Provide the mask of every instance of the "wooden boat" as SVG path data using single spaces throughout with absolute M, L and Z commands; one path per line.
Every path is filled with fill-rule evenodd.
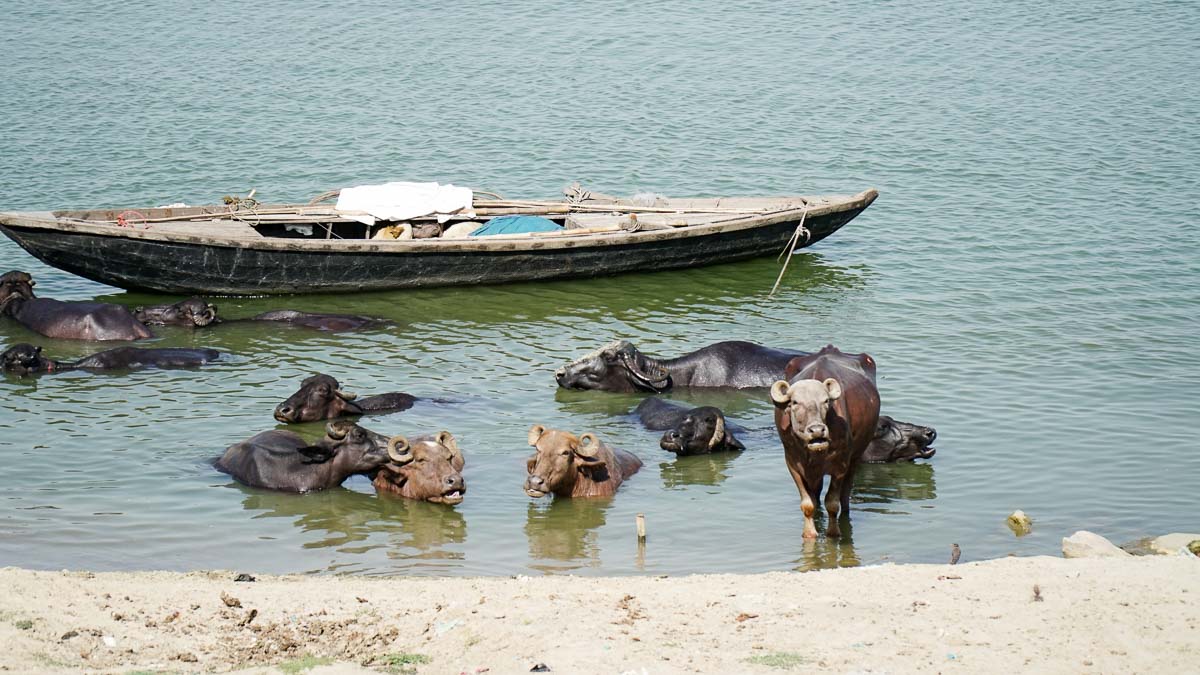
M 484 221 L 500 215 L 524 214 L 543 216 L 566 226 L 555 232 L 470 237 L 397 240 L 371 238 L 386 222 L 371 226 L 316 200 L 304 205 L 267 205 L 235 197 L 218 206 L 0 213 L 0 230 L 47 265 L 120 288 L 180 294 L 257 295 L 386 290 L 416 287 L 499 283 L 597 276 L 700 266 L 779 254 L 787 247 L 801 248 L 822 241 L 875 201 L 878 191 L 871 189 L 852 196 L 748 197 L 658 200 L 652 207 L 608 198 L 537 202 L 474 197 L 474 214 L 451 215 L 449 225 L 464 220 Z M 410 222 L 437 222 L 432 215 Z

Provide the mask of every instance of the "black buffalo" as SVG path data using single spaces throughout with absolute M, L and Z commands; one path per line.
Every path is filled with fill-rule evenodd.
M 937 435 L 936 429 L 895 420 L 887 415 L 879 415 L 875 436 L 865 450 L 861 461 L 871 463 L 884 463 L 904 461 L 911 461 L 918 458 L 925 459 L 931 458 L 937 451 L 931 446 Z
M 67 302 L 34 296 L 33 287 L 37 284 L 27 272 L 12 271 L 0 276 L 0 314 L 13 318 L 31 330 L 51 338 L 97 341 L 120 340 L 135 340 L 153 337 L 153 333 L 133 316 L 127 308 L 114 304 L 91 302 Z
M 246 319 L 223 320 L 219 317 L 216 306 L 200 298 L 190 298 L 176 303 L 135 308 L 134 314 L 138 320 L 148 325 L 171 325 L 189 327 L 205 327 L 220 324 L 239 323 L 248 321 L 281 323 L 329 332 L 340 332 L 373 328 L 392 324 L 389 320 L 357 315 L 300 312 L 293 310 L 271 310 Z
M 343 391 L 335 378 L 325 374 L 317 374 L 303 380 L 299 389 L 275 408 L 274 417 L 282 423 L 299 423 L 376 412 L 396 412 L 410 409 L 417 399 L 411 395 L 397 392 L 359 398 L 356 394 Z
M 408 442 L 403 436 L 386 437 L 345 420 L 327 423 L 325 436 L 314 444 L 309 444 L 297 434 L 285 431 L 267 431 L 230 446 L 214 464 L 215 468 L 248 486 L 303 493 L 337 487 L 353 474 L 372 474 L 390 461 L 403 465 L 412 460 Z
M 652 397 L 641 402 L 635 411 L 643 425 L 650 430 L 665 431 L 659 446 L 680 456 L 746 449 L 744 445 L 734 435 L 735 431 L 740 432 L 740 428 L 727 422 L 723 413 L 719 408 L 708 406 L 691 408 Z
M 619 339 L 557 370 L 555 375 L 558 385 L 563 388 L 625 392 L 663 392 L 676 387 L 732 387 L 736 388 L 767 387 L 780 378 L 788 362 L 794 357 L 806 354 L 800 351 L 771 348 L 744 341 L 719 342 L 676 358 L 662 359 L 646 356 L 628 341 Z
M 78 370 L 118 370 L 148 368 L 186 368 L 204 365 L 219 358 L 220 351 L 204 348 L 150 348 L 120 347 L 99 352 L 74 361 L 56 361 L 42 356 L 42 347 L 19 342 L 0 354 L 0 370 L 20 375 Z

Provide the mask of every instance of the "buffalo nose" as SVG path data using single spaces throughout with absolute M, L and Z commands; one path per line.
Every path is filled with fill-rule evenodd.
M 537 488 L 544 486 L 545 482 L 543 478 L 539 476 L 535 475 L 530 475 L 527 479 L 526 483 L 528 487 Z
M 925 434 L 928 440 L 931 444 L 937 437 L 937 433 L 935 429 L 931 428 L 925 428 Z
M 672 440 L 678 440 L 682 437 L 678 430 L 673 430 L 668 432 L 667 437 Z
M 291 407 L 285 404 L 280 404 L 275 410 L 274 414 L 275 418 L 284 421 L 291 418 L 293 411 Z
M 445 485 L 449 488 L 461 488 L 463 485 L 463 477 L 459 474 L 445 476 L 444 481 Z

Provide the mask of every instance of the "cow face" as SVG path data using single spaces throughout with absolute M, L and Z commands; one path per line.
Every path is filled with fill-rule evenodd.
M 662 448 L 680 455 L 693 455 L 725 450 L 740 450 L 745 448 L 726 427 L 726 422 L 722 411 L 716 407 L 707 406 L 691 409 L 676 427 L 666 432 L 659 443 Z
M 465 484 L 461 472 L 464 466 L 464 458 L 453 435 L 446 430 L 431 438 L 422 437 L 412 440 L 406 453 L 401 456 L 402 462 L 395 459 L 382 467 L 373 481 L 378 490 L 394 493 L 406 498 L 452 505 L 462 503 L 465 493 Z
M 630 342 L 622 340 L 611 343 L 557 370 L 555 376 L 559 386 L 565 388 L 622 392 L 633 392 L 642 391 L 661 392 L 671 388 L 671 378 L 668 369 L 640 352 Z
M 135 308 L 133 313 L 137 320 L 148 325 L 173 325 L 189 327 L 205 327 L 218 322 L 217 313 L 217 307 L 199 298 L 191 298 L 174 304 Z
M 936 429 L 894 420 L 890 416 L 880 415 L 875 435 L 863 455 L 863 462 L 887 462 L 910 461 L 918 458 L 927 459 L 933 456 L 937 451 L 931 446 L 937 435 Z
M 588 433 L 578 436 L 565 431 L 547 429 L 541 425 L 534 425 L 530 430 L 528 436 L 529 445 L 535 448 L 535 454 L 527 460 L 528 475 L 524 488 L 529 497 L 539 498 L 549 493 L 569 495 L 580 476 L 590 479 L 594 473 L 603 471 L 607 463 L 599 457 L 600 441 L 594 434 Z
M 355 394 L 343 391 L 335 378 L 321 373 L 305 379 L 298 390 L 277 406 L 273 416 L 282 423 L 300 423 L 345 416 L 362 414 L 362 409 L 353 402 Z
M 305 456 L 307 462 L 314 464 L 333 463 L 337 473 L 346 475 L 373 472 L 389 461 L 407 462 L 408 441 L 402 436 L 387 437 L 347 421 L 335 421 L 327 424 L 325 437 L 312 446 L 302 448 L 298 451 Z
M 52 361 L 41 356 L 42 348 L 25 343 L 19 343 L 0 353 L 0 370 L 18 375 L 23 375 L 52 370 L 54 365 Z
M 841 397 L 842 389 L 837 380 L 829 378 L 823 381 L 813 380 L 799 380 L 793 383 L 781 380 L 774 383 L 771 389 L 771 398 L 777 408 L 783 412 L 780 430 L 786 433 L 790 432 L 802 441 L 807 449 L 812 452 L 822 452 L 829 449 L 830 434 L 826 421 L 830 406 L 836 400 Z

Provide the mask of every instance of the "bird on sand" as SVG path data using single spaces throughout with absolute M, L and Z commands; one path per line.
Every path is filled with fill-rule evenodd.
M 960 558 L 961 554 L 961 550 L 958 543 L 952 544 L 952 548 L 950 560 L 950 564 L 957 564 Z

